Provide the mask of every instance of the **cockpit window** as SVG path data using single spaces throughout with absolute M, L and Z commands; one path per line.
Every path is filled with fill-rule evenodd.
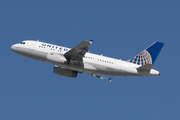
M 25 44 L 25 42 L 21 42 L 20 44 Z

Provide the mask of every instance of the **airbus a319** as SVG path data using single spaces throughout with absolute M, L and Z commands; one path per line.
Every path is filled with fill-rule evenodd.
M 131 59 L 126 61 L 122 60 L 95 54 L 88 52 L 89 46 L 93 41 L 94 40 L 89 40 L 83 41 L 72 49 L 65 47 L 51 44 L 43 42 L 31 40 L 26 40 L 16 44 L 15 44 L 11 46 L 11 50 L 16 53 L 25 57 L 26 57 L 54 64 L 54 67 L 53 72 L 58 75 L 68 77 L 72 77 L 76 78 L 78 73 L 83 73 L 83 72 L 94 76 L 101 79 L 107 79 L 111 82 L 111 78 L 107 78 L 100 75 L 117 76 L 152 76 L 157 77 L 155 76 L 160 75 L 160 72 L 152 68 L 155 61 L 164 44 L 165 43 L 157 42 L 153 43 L 153 44 Z

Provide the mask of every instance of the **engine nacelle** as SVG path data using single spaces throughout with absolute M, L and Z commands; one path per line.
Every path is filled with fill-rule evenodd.
M 71 70 L 61 68 L 57 66 L 54 66 L 53 73 L 61 76 L 68 77 L 75 77 L 73 78 L 77 77 L 77 73 L 79 72 Z
M 66 62 L 67 61 L 65 57 L 56 53 L 48 53 L 46 58 L 47 58 L 48 61 L 52 63 L 58 63 L 62 64 Z

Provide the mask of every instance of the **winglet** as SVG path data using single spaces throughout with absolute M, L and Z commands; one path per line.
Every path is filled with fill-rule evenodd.
M 93 44 L 91 43 L 95 40 L 91 39 L 93 40 L 89 40 L 90 44 Z
M 107 79 L 109 80 L 110 83 L 113 78 L 114 77 L 112 77 Z

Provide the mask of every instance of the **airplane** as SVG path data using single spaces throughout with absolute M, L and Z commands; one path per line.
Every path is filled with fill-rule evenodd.
M 65 47 L 47 43 L 39 41 L 40 40 L 25 40 L 17 44 L 12 45 L 11 48 L 12 51 L 22 56 L 45 62 L 54 64 L 54 66 L 53 73 L 61 76 L 68 77 L 76 78 L 78 73 L 86 73 L 101 79 L 108 79 L 111 83 L 111 78 L 107 78 L 100 75 L 117 76 L 152 76 L 156 77 L 161 74 L 160 73 L 160 72 L 152 68 L 155 61 L 164 44 L 164 43 L 160 42 L 156 42 L 154 43 L 144 50 L 131 59 L 129 60 L 124 61 L 122 60 L 95 54 L 89 52 L 89 45 L 92 44 L 93 40 L 87 40 L 83 41 L 72 49 Z

